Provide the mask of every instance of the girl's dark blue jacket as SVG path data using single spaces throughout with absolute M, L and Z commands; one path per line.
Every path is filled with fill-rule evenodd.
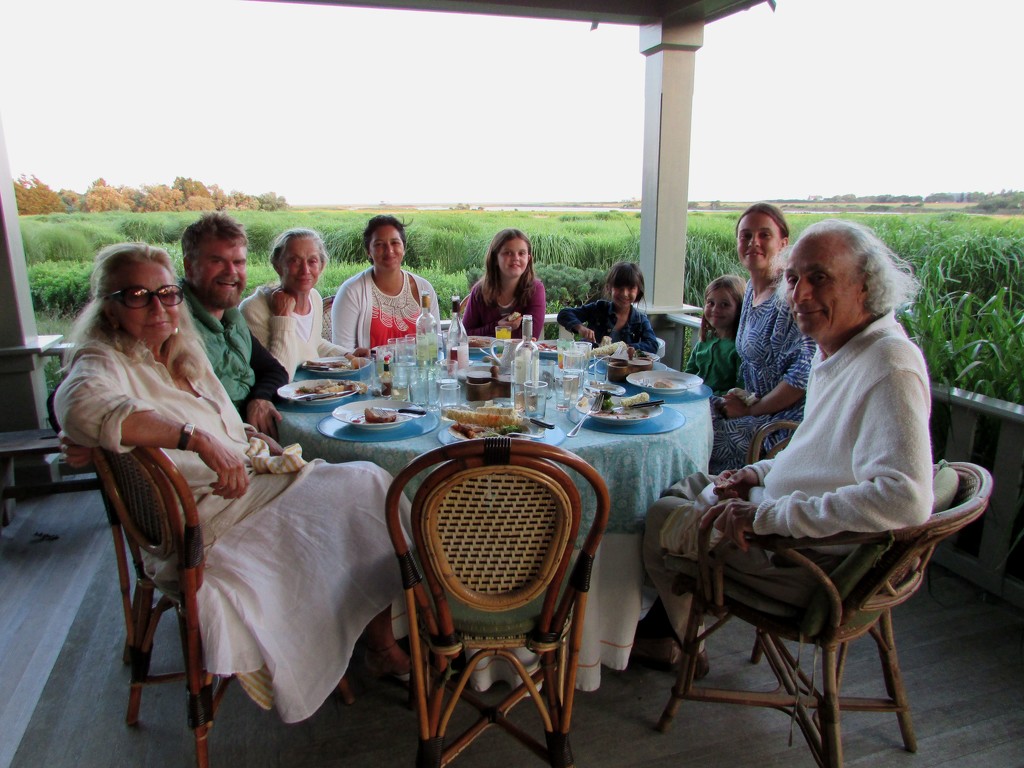
M 557 323 L 571 332 L 579 324 L 586 324 L 595 334 L 598 344 L 604 336 L 611 336 L 613 341 L 623 341 L 640 351 L 657 353 L 658 345 L 657 339 L 647 316 L 635 307 L 631 307 L 629 319 L 617 335 L 612 332 L 616 319 L 612 302 L 607 300 L 598 300 L 577 308 L 564 308 L 557 314 Z

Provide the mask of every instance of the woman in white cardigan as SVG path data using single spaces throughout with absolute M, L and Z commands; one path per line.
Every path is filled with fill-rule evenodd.
M 440 322 L 437 296 L 429 282 L 402 269 L 406 243 L 405 227 L 395 216 L 379 215 L 371 218 L 364 230 L 363 241 L 372 266 L 346 281 L 340 286 L 332 307 L 332 333 L 334 343 L 350 349 L 355 347 L 355 355 L 367 356 L 371 348 L 382 345 L 393 339 L 415 334 L 416 321 L 419 316 L 422 296 L 430 296 L 430 313 Z
M 270 261 L 280 278 L 280 285 L 261 286 L 239 306 L 253 335 L 263 344 L 288 372 L 290 381 L 300 363 L 313 358 L 345 355 L 351 352 L 354 345 L 346 347 L 333 344 L 323 338 L 323 301 L 315 286 L 328 260 L 328 255 L 321 235 L 312 229 L 294 228 L 281 233 L 275 240 L 271 250 Z

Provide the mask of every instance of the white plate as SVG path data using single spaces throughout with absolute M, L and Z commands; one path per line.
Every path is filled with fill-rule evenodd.
M 298 367 L 311 372 L 329 378 L 350 378 L 358 376 L 362 367 L 366 366 L 366 362 L 359 368 L 355 367 L 347 368 L 340 367 L 336 368 L 321 368 L 314 365 L 317 363 L 328 365 L 335 364 L 339 364 L 343 361 L 348 363 L 348 359 L 343 356 L 331 357 L 318 358 L 314 360 L 305 361 Z
M 387 409 L 411 408 L 416 407 L 412 402 L 384 399 L 371 399 L 344 405 L 337 408 L 332 412 L 332 416 L 339 421 L 354 427 L 365 430 L 383 430 L 395 428 L 411 420 L 421 418 L 422 415 L 398 413 L 395 422 L 385 423 L 366 423 L 364 413 L 365 409 L 375 407 Z
M 699 387 L 704 383 L 702 378 L 693 374 L 667 370 L 662 371 L 649 371 L 637 372 L 627 375 L 626 381 L 651 393 L 661 393 L 665 394 L 678 393 Z M 669 383 L 673 386 L 668 387 L 654 386 L 654 382 L 662 382 Z
M 659 405 L 640 408 L 633 408 L 617 412 L 600 412 L 589 415 L 592 420 L 608 424 L 628 424 L 653 418 L 661 414 L 664 409 Z M 577 413 L 581 416 L 588 413 L 592 402 L 590 397 L 579 399 L 576 406 Z M 613 396 L 612 401 L 616 406 L 622 398 Z
M 320 405 L 335 402 L 358 393 L 358 388 L 339 393 L 330 397 L 319 397 L 309 400 L 298 400 L 305 393 L 298 391 L 304 389 L 314 389 L 319 386 L 329 386 L 338 384 L 337 379 L 311 379 L 309 380 L 295 381 L 279 388 L 277 393 L 281 398 L 299 405 Z

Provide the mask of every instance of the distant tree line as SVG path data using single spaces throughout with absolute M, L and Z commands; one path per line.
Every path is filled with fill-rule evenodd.
M 973 208 L 980 212 L 993 213 L 1024 213 L 1024 191 L 1010 190 L 1003 190 L 998 193 L 966 192 L 944 193 L 934 193 L 924 197 L 912 195 L 880 195 L 858 196 L 848 194 L 829 197 L 815 196 L 809 199 L 816 202 L 854 204 L 885 205 L 922 205 L 926 203 L 942 203 L 973 204 Z M 793 200 L 785 202 L 802 202 Z
M 65 188 L 57 192 L 36 177 L 21 175 L 14 183 L 18 211 L 23 215 L 55 213 L 125 211 L 133 212 L 243 210 L 275 211 L 289 208 L 285 198 L 272 192 L 252 195 L 237 191 L 227 193 L 216 184 L 208 186 L 197 180 L 178 176 L 170 186 L 162 184 L 137 188 L 125 186 L 110 186 L 103 178 L 97 179 L 83 194 Z

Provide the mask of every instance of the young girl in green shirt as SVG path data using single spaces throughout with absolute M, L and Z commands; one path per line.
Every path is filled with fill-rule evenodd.
M 698 338 L 685 367 L 685 372 L 699 375 L 715 395 L 722 395 L 730 389 L 744 386 L 740 376 L 740 360 L 735 343 L 745 286 L 744 280 L 734 275 L 726 275 L 715 279 L 706 287 L 704 311 Z

